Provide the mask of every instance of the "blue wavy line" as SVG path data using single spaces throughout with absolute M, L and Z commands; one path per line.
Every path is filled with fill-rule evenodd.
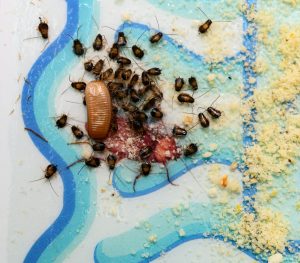
M 23 120 L 26 127 L 29 127 L 41 134 L 42 134 L 36 121 L 34 111 L 34 89 L 45 68 L 66 45 L 71 39 L 67 36 L 75 33 L 78 26 L 79 0 L 66 0 L 67 4 L 67 22 L 62 32 L 56 40 L 45 50 L 32 67 L 28 75 L 27 80 L 23 88 L 21 106 L 22 106 Z M 60 173 L 64 189 L 63 207 L 59 215 L 55 221 L 39 238 L 33 245 L 25 257 L 24 262 L 27 263 L 37 262 L 40 257 L 45 250 L 62 231 L 69 222 L 74 212 L 75 206 L 75 183 L 73 179 L 73 175 L 70 170 L 59 171 Z M 49 162 L 54 163 L 60 167 L 66 167 L 66 164 L 60 156 L 49 144 L 44 142 L 30 133 L 29 135 L 34 144 L 43 155 L 47 158 Z

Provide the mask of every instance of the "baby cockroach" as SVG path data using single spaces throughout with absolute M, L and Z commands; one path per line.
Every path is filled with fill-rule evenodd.
M 135 177 L 133 183 L 133 189 L 134 193 L 136 191 L 135 187 L 137 180 L 143 176 L 148 176 L 150 174 L 151 170 L 151 163 L 147 163 L 143 162 L 141 165 L 140 172 L 140 174 Z
M 174 84 L 175 89 L 177 92 L 181 91 L 182 87 L 183 89 L 184 83 L 185 83 L 183 78 L 178 77 L 178 78 L 175 79 L 175 86 Z
M 93 61 L 91 60 L 84 62 L 84 69 L 89 72 L 91 72 L 94 67 Z
M 140 122 L 142 122 L 142 123 L 147 121 L 148 117 L 146 113 L 142 111 L 137 110 L 134 112 L 132 112 L 132 117 L 136 120 Z
M 117 62 L 119 64 L 124 65 L 122 66 L 129 65 L 131 64 L 131 60 L 125 57 L 118 57 Z
M 139 101 L 140 99 L 140 98 L 137 91 L 133 88 L 132 88 L 128 90 L 130 91 L 129 92 L 130 100 L 135 103 Z
M 208 119 L 205 115 L 204 113 L 199 113 L 198 116 L 200 125 L 204 128 L 205 128 L 209 127 L 209 123 L 210 124 Z
M 41 181 L 39 180 L 47 179 L 49 182 L 52 189 L 54 193 L 58 196 L 58 195 L 54 189 L 52 185 L 50 180 L 57 172 L 57 166 L 53 164 L 49 164 L 46 168 L 44 172 L 44 177 L 41 178 L 36 180 L 30 181 L 32 182 Z
M 101 140 L 106 138 L 108 133 L 110 129 L 112 118 L 112 104 L 111 97 L 109 91 L 107 87 L 103 81 L 93 81 L 88 83 L 87 87 L 85 91 L 87 110 L 87 120 L 86 129 L 90 137 L 95 140 Z
M 154 107 L 155 104 L 157 99 L 156 97 L 153 97 L 151 98 L 145 102 L 145 103 L 142 108 L 144 110 L 142 111 L 147 111 Z
M 161 32 L 157 32 L 157 33 L 151 36 L 150 39 L 149 39 L 152 44 L 159 42 L 163 36 L 163 33 Z
M 45 173 L 44 175 L 46 179 L 49 179 L 56 174 L 57 170 L 57 166 L 53 164 L 49 164 L 46 168 Z
M 117 91 L 118 90 L 123 89 L 125 88 L 123 83 L 119 82 L 109 82 L 107 86 L 109 91 L 113 93 Z
M 115 168 L 116 163 L 117 161 L 117 157 L 115 155 L 111 154 L 110 153 L 107 157 L 107 163 L 110 170 L 114 170 Z
M 152 112 L 150 113 L 153 118 L 158 119 L 162 119 L 163 117 L 163 113 L 160 109 L 156 108 L 154 108 L 150 111 Z
M 40 22 L 38 26 L 38 30 L 40 33 L 43 39 L 48 39 L 48 34 L 49 28 L 48 24 L 39 17 Z
M 163 98 L 163 94 L 161 90 L 159 88 L 154 81 L 150 81 L 149 89 L 151 90 L 155 98 L 156 96 L 157 100 L 161 100 Z
M 92 144 L 92 147 L 93 151 L 98 152 L 102 152 L 104 151 L 106 147 L 105 143 L 101 142 L 94 142 L 96 143 Z
M 128 86 L 128 90 L 129 89 L 135 88 L 134 87 L 137 83 L 139 79 L 139 75 L 138 74 L 134 74 L 131 78 L 129 82 L 127 88 Z
M 207 112 L 214 118 L 219 118 L 221 115 L 222 114 L 221 111 L 220 111 L 215 108 L 210 106 L 210 107 L 207 108 Z
M 92 148 L 94 152 L 102 152 L 104 151 L 106 147 L 105 143 L 101 142 L 96 142 L 92 143 L 88 141 L 77 141 L 73 142 L 67 144 L 69 145 L 74 145 L 85 144 L 89 144 Z
M 139 155 L 142 161 L 143 160 L 144 160 L 150 157 L 153 152 L 153 150 L 151 146 L 146 146 L 144 147 L 140 150 Z
M 144 86 L 148 86 L 150 83 L 150 78 L 147 72 L 145 71 L 143 71 L 142 74 L 142 82 Z
M 62 128 L 66 126 L 68 117 L 66 114 L 64 114 L 56 120 L 56 124 L 57 128 Z
M 139 110 L 137 106 L 131 103 L 125 103 L 127 104 L 122 104 L 121 107 L 124 111 L 124 112 L 128 112 L 132 113 L 137 111 Z
M 108 69 L 101 73 L 100 76 L 100 80 L 106 80 L 110 79 L 113 75 L 113 73 L 114 73 L 112 68 L 108 68 Z
M 212 23 L 212 20 L 208 19 L 206 22 L 200 25 L 198 30 L 200 34 L 201 33 L 206 33 L 207 31 L 210 27 Z
M 210 27 L 212 23 L 212 21 L 201 8 L 198 8 L 207 18 L 206 22 L 200 25 L 198 30 L 200 34 L 201 32 L 202 34 L 207 32 L 207 31 Z
M 86 164 L 82 166 L 78 173 L 79 174 L 84 167 L 85 166 L 87 166 L 91 168 L 96 168 L 100 166 L 101 165 L 101 161 L 100 158 L 99 158 L 92 156 L 88 158 L 83 158 L 76 161 L 72 163 L 66 167 L 68 169 L 78 163 L 83 162 Z
M 71 126 L 71 128 L 73 135 L 77 138 L 75 139 L 79 139 L 83 138 L 84 134 L 82 130 L 81 130 L 76 126 L 72 125 L 74 126 Z
M 74 81 L 76 82 L 71 81 L 70 77 L 69 75 L 69 80 L 71 83 L 71 87 L 76 90 L 81 92 L 85 90 L 86 86 L 86 83 L 82 81 Z M 62 94 L 68 90 L 68 88 L 62 92 Z
M 109 57 L 112 59 L 116 59 L 119 55 L 119 47 L 117 43 L 114 43 L 109 52 Z
M 186 93 L 180 93 L 177 98 L 179 102 L 184 103 L 194 103 L 194 98 L 190 95 Z
M 151 68 L 146 71 L 148 75 L 153 76 L 157 76 L 161 74 L 161 69 L 160 68 L 154 67 L 155 68 Z
M 103 69 L 104 65 L 104 60 L 100 59 L 98 61 L 94 66 L 92 70 L 92 73 L 95 75 L 100 75 Z
M 80 28 L 80 25 L 77 31 L 77 38 L 75 39 L 72 38 L 74 37 L 69 36 L 73 39 L 73 50 L 74 54 L 77 54 L 75 55 L 80 56 L 84 54 L 85 53 L 85 49 L 83 45 L 79 39 L 78 37 L 78 33 Z
M 193 155 L 198 151 L 198 146 L 194 143 L 189 144 L 186 148 L 185 148 L 183 152 L 184 156 L 187 156 L 185 157 Z
M 103 47 L 103 36 L 101 34 L 97 34 L 97 35 L 93 43 L 93 49 L 96 51 L 98 51 L 102 49 Z
M 117 79 L 121 79 L 122 78 L 122 74 L 125 70 L 126 69 L 122 66 L 124 65 L 120 65 L 115 71 L 114 78 Z
M 124 33 L 125 32 L 118 32 L 118 37 L 117 42 L 118 46 L 126 46 L 127 42 L 126 37 Z
M 198 86 L 197 81 L 195 77 L 190 77 L 188 80 L 189 83 L 192 89 L 193 91 L 194 89 L 194 91 L 198 89 Z
M 144 51 L 138 46 L 137 45 L 137 44 L 139 40 L 147 30 L 145 30 L 138 38 L 136 42 L 136 44 L 131 47 L 133 53 L 135 57 L 140 59 L 143 58 L 144 54 Z
M 123 80 L 129 80 L 132 74 L 132 70 L 130 69 L 126 69 L 128 70 L 124 70 L 122 73 L 122 75 L 121 75 Z
M 187 130 L 183 128 L 176 125 L 175 124 L 172 130 L 172 132 L 173 136 L 182 137 L 187 135 Z
M 81 81 L 77 81 L 79 82 L 71 82 L 71 87 L 78 91 L 84 91 L 86 87 L 86 83 Z
M 134 56 L 140 59 L 143 58 L 144 54 L 144 51 L 139 47 L 137 45 L 133 45 L 132 48 L 132 49 Z

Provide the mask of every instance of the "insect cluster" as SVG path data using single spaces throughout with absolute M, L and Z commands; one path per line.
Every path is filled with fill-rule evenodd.
M 175 124 L 169 132 L 162 121 L 165 114 L 162 109 L 161 104 L 164 99 L 164 95 L 159 85 L 159 78 L 164 70 L 156 66 L 146 69 L 142 68 L 137 62 L 143 59 L 145 51 L 136 44 L 131 47 L 132 54 L 130 58 L 126 52 L 128 36 L 122 31 L 118 32 L 116 40 L 110 47 L 102 34 L 97 34 L 91 46 L 96 55 L 89 59 L 85 58 L 87 49 L 78 36 L 77 30 L 77 38 L 73 39 L 72 52 L 82 60 L 82 67 L 84 71 L 93 81 L 88 83 L 82 80 L 71 81 L 70 87 L 83 96 L 82 104 L 87 106 L 88 116 L 88 121 L 85 127 L 87 132 L 75 125 L 68 123 L 72 118 L 64 114 L 56 119 L 56 127 L 61 130 L 69 125 L 75 140 L 68 145 L 90 145 L 92 152 L 92 156 L 79 159 L 70 164 L 67 169 L 81 162 L 86 166 L 93 168 L 99 167 L 102 161 L 107 163 L 109 170 L 113 170 L 118 162 L 125 157 L 141 162 L 140 170 L 133 181 L 133 190 L 135 191 L 137 180 L 143 176 L 148 176 L 151 172 L 152 162 L 157 162 L 165 165 L 168 182 L 171 182 L 167 166 L 168 161 L 175 160 L 181 156 L 189 157 L 195 154 L 198 150 L 197 144 L 191 143 L 183 148 L 176 145 L 176 140 L 188 136 L 188 130 Z M 178 102 L 184 104 L 193 104 L 197 98 L 188 93 L 182 92 L 186 84 L 183 78 L 179 77 L 175 79 L 174 90 L 178 93 L 177 98 Z M 198 114 L 200 125 L 206 129 L 209 125 L 209 120 L 205 114 L 206 111 L 212 118 L 219 118 L 222 112 L 211 106 Z M 134 154 L 130 155 L 122 151 L 120 145 L 110 145 L 118 141 L 121 146 L 128 137 L 133 138 L 132 142 L 135 148 Z M 95 97 L 90 97 L 91 90 L 87 91 L 92 82 L 108 92 L 102 94 L 101 100 Z M 101 131 L 106 130 L 98 137 L 92 130 L 93 125 L 99 124 L 99 117 L 105 114 L 109 117 L 102 119 Z M 163 32 L 157 32 L 149 37 L 150 45 L 157 45 L 163 38 Z M 188 84 L 194 93 L 198 88 L 197 77 L 191 76 L 188 80 Z M 42 21 L 39 28 L 44 39 L 46 27 Z M 103 54 L 107 47 L 107 56 Z

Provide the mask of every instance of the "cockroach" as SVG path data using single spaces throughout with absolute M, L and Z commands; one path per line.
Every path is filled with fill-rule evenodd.
M 163 94 L 161 90 L 159 88 L 155 83 L 154 81 L 150 81 L 149 89 L 151 90 L 153 94 L 157 99 L 157 100 L 161 100 L 163 98 Z
M 180 78 L 177 78 L 175 79 L 175 83 L 174 87 L 175 85 L 175 89 L 177 92 L 181 91 L 182 87 L 183 88 L 185 81 L 184 83 L 184 79 L 179 77 Z
M 86 88 L 86 83 L 82 81 L 77 81 L 75 82 L 71 81 L 70 77 L 69 76 L 69 80 L 71 83 L 71 87 L 76 90 L 81 92 L 85 90 Z M 64 93 L 66 90 L 63 92 Z
M 95 140 L 101 140 L 106 138 L 110 128 L 112 119 L 112 103 L 110 94 L 107 87 L 103 81 L 93 81 L 88 83 L 87 87 L 85 91 L 87 110 L 87 120 L 86 129 L 90 137 Z
M 104 60 L 100 59 L 98 61 L 94 66 L 92 70 L 92 73 L 97 76 L 101 74 L 99 73 L 101 73 L 104 66 Z
M 156 108 L 154 108 L 150 111 L 152 112 L 150 113 L 153 118 L 158 119 L 162 119 L 163 117 L 163 113 L 160 109 Z
M 194 143 L 189 144 L 186 148 L 185 148 L 183 152 L 184 156 L 188 157 L 189 156 L 194 155 L 198 150 L 198 146 Z
M 75 39 L 72 38 L 74 37 L 69 36 L 73 39 L 73 50 L 74 54 L 77 54 L 75 55 L 80 56 L 84 54 L 85 53 L 85 49 L 83 45 L 79 39 L 78 38 L 78 32 L 80 28 L 80 26 L 77 31 L 77 38 Z
M 134 87 L 137 83 L 139 79 L 139 75 L 138 74 L 134 74 L 131 78 L 129 82 L 127 88 L 128 86 L 128 90 L 129 89 L 135 88 Z
M 64 114 L 56 120 L 56 124 L 57 128 L 62 128 L 66 126 L 68 117 L 66 114 Z
M 133 88 L 132 88 L 128 90 L 130 91 L 129 92 L 130 100 L 135 103 L 139 101 L 140 99 L 140 98 L 137 91 Z
M 100 80 L 107 80 L 112 77 L 113 73 L 114 73 L 112 68 L 108 68 L 108 69 L 101 73 L 100 76 Z
M 68 169 L 76 164 L 80 162 L 84 162 L 85 163 L 80 169 L 78 173 L 79 174 L 84 167 L 85 166 L 87 166 L 91 168 L 96 168 L 100 166 L 101 165 L 101 161 L 100 158 L 99 158 L 92 156 L 88 158 L 83 158 L 76 161 L 72 163 L 66 167 Z
M 113 96 L 120 100 L 121 100 L 127 97 L 128 95 L 128 89 L 126 89 L 125 87 L 122 89 L 118 89 L 113 92 Z
M 90 158 L 86 159 L 85 160 L 85 164 L 90 167 L 94 168 L 99 167 L 101 163 L 100 158 L 97 158 L 92 156 Z
M 199 113 L 198 116 L 200 125 L 204 128 L 205 128 L 209 127 L 209 123 L 210 124 L 208 119 L 205 115 L 204 113 Z
M 98 51 L 102 49 L 103 47 L 103 36 L 101 34 L 97 34 L 97 35 L 93 43 L 93 49 L 96 51 Z
M 46 179 L 49 179 L 56 174 L 57 170 L 57 166 L 53 164 L 49 164 L 46 168 L 45 173 L 44 175 Z
M 122 66 L 124 65 L 120 65 L 115 71 L 114 78 L 117 79 L 121 79 L 122 78 L 122 74 L 125 70 L 126 69 Z
M 86 83 L 81 81 L 77 81 L 79 82 L 72 82 L 71 84 L 72 88 L 73 88 L 78 91 L 84 91 L 86 87 Z
M 154 107 L 155 103 L 157 99 L 156 97 L 153 97 L 151 98 L 147 101 L 146 102 L 143 106 L 143 108 L 142 106 L 143 111 L 147 111 Z
M 106 146 L 103 142 L 95 142 L 92 144 L 91 142 L 87 141 L 77 141 L 73 142 L 67 144 L 69 145 L 74 145 L 85 144 L 89 144 L 92 148 L 94 152 L 103 152 L 105 150 Z
M 194 103 L 194 98 L 190 95 L 186 93 L 180 93 L 177 98 L 179 102 L 184 103 Z
M 144 122 L 146 122 L 148 118 L 147 114 L 145 112 L 136 110 L 137 111 L 132 112 L 132 117 L 136 120 L 143 123 Z
M 40 22 L 38 26 L 38 30 L 40 33 L 43 39 L 48 39 L 48 34 L 49 28 L 48 24 L 39 17 Z
M 136 42 L 136 44 L 131 47 L 133 53 L 135 57 L 140 59 L 143 58 L 144 54 L 144 51 L 138 46 L 137 45 L 137 44 L 139 40 L 147 30 L 145 30 L 139 37 Z
M 195 77 L 190 77 L 188 80 L 190 87 L 191 85 L 192 90 L 194 90 L 194 91 L 198 89 L 198 86 L 197 81 Z
M 117 161 L 117 157 L 115 155 L 111 154 L 110 153 L 107 157 L 107 163 L 110 170 L 114 170 L 115 168 L 116 163 Z
M 119 55 L 119 47 L 117 43 L 114 43 L 109 52 L 109 57 L 112 59 L 116 59 Z
M 98 152 L 102 152 L 104 151 L 106 147 L 105 143 L 101 142 L 97 142 L 91 145 L 93 150 L 93 151 Z
M 212 20 L 208 19 L 206 22 L 200 25 L 198 30 L 200 34 L 201 32 L 202 34 L 207 32 L 207 31 L 210 27 L 212 23 Z
M 131 103 L 126 103 L 128 104 L 122 104 L 122 106 L 121 106 L 124 111 L 124 112 L 128 112 L 132 113 L 138 111 L 138 107 L 135 105 Z
M 172 132 L 173 136 L 182 137 L 187 135 L 187 130 L 183 128 L 176 125 L 175 124 L 172 130 Z
M 82 139 L 84 135 L 83 131 L 81 130 L 77 127 L 73 125 L 72 127 L 71 125 L 71 129 L 73 134 L 76 138 L 77 139 Z
M 150 83 L 150 78 L 147 72 L 145 71 L 143 71 L 142 74 L 142 83 L 144 86 L 148 86 Z
M 157 76 L 161 74 L 161 69 L 160 68 L 154 67 L 155 68 L 151 68 L 146 71 L 148 75 L 153 76 Z
M 123 83 L 119 82 L 109 82 L 107 86 L 110 92 L 114 93 L 115 92 L 118 90 L 124 89 L 125 88 Z
M 134 56 L 140 59 L 143 58 L 144 54 L 144 51 L 139 47 L 137 45 L 133 45 L 132 48 L 132 49 Z
M 215 108 L 210 106 L 210 107 L 207 108 L 207 112 L 214 118 L 219 118 L 221 115 L 222 114 L 221 111 L 220 111 Z
M 141 97 L 145 95 L 147 91 L 148 92 L 150 89 L 150 85 L 146 86 L 144 86 L 138 89 L 138 91 L 137 91 L 139 96 Z
M 118 37 L 117 42 L 118 46 L 126 46 L 127 42 L 126 37 L 124 33 L 125 32 L 118 32 Z
M 163 36 L 163 33 L 161 32 L 157 32 L 157 33 L 151 36 L 150 39 L 149 39 L 152 44 L 159 42 Z
M 129 80 L 132 74 L 132 70 L 130 69 L 125 70 L 123 71 L 121 77 L 122 75 L 122 79 L 126 81 L 127 80 Z
M 205 15 L 207 19 L 205 23 L 201 24 L 198 29 L 199 33 L 203 33 L 202 34 L 207 32 L 207 31 L 210 27 L 212 23 L 212 20 L 210 19 L 209 18 L 206 14 L 202 9 L 198 7 L 198 8 L 201 12 L 201 13 Z
M 117 62 L 119 64 L 124 65 L 122 66 L 129 65 L 131 64 L 131 60 L 125 57 L 118 57 Z
M 47 179 L 49 182 L 52 189 L 54 193 L 58 196 L 58 195 L 54 189 L 52 185 L 50 179 L 51 181 L 51 179 L 57 172 L 57 166 L 53 164 L 49 164 L 46 168 L 44 172 L 44 177 L 41 178 L 36 180 L 30 181 L 32 182 L 41 181 L 39 180 Z
M 84 69 L 89 72 L 91 72 L 94 67 L 93 62 L 92 60 L 88 60 L 90 61 L 86 61 L 84 64 Z
M 141 165 L 140 172 L 141 173 L 134 178 L 133 186 L 133 190 L 134 192 L 136 191 L 135 187 L 137 180 L 143 176 L 148 176 L 150 174 L 151 170 L 151 163 L 147 163 L 143 162 Z
M 153 150 L 151 146 L 146 146 L 144 147 L 140 150 L 139 155 L 142 161 L 143 160 L 144 160 L 150 157 L 153 152 Z

